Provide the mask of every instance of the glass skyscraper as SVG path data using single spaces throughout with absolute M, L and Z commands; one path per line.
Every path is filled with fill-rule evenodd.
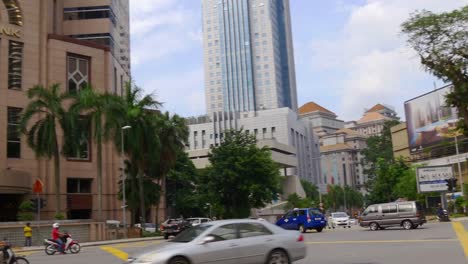
M 297 99 L 289 4 L 289 0 L 203 0 L 203 26 L 206 104 L 208 113 L 221 112 L 246 112 L 258 110 L 288 107 L 297 111 Z

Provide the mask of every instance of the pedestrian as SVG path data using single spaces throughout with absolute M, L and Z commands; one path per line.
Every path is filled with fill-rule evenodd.
M 30 224 L 28 221 L 24 227 L 23 232 L 24 230 L 25 243 L 25 247 L 31 247 L 32 243 L 32 227 L 31 229 Z

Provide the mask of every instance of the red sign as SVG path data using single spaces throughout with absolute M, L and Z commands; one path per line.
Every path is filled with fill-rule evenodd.
M 43 183 L 38 179 L 34 182 L 33 187 L 33 192 L 37 194 L 43 192 Z

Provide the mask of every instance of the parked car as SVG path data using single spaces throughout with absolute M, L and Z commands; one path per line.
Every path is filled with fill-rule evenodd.
M 331 213 L 331 215 L 328 220 L 333 228 L 334 228 L 337 226 L 343 226 L 345 229 L 346 227 L 350 228 L 350 217 L 344 212 L 334 212 L 336 213 Z
M 207 218 L 189 218 L 185 219 L 193 226 L 196 226 L 202 223 L 205 223 L 211 221 L 211 219 Z
M 369 228 L 374 231 L 380 229 L 393 226 L 400 226 L 407 230 L 416 228 L 426 223 L 426 219 L 422 211 L 422 207 L 415 201 L 406 201 L 404 202 L 398 202 L 382 204 L 375 204 L 368 206 L 359 219 L 360 226 Z
M 151 252 L 129 259 L 128 263 L 136 264 L 140 263 L 163 264 L 191 264 L 210 263 L 214 264 L 257 263 L 290 263 L 305 258 L 306 254 L 306 249 L 303 235 L 297 232 L 285 230 L 265 221 L 244 219 L 240 220 L 223 220 L 204 223 L 186 230 L 181 233 L 165 245 Z
M 143 229 L 144 231 L 153 233 L 157 231 L 156 225 L 152 223 L 145 223 Z M 142 228 L 142 225 L 140 224 L 135 224 L 134 226 L 138 228 Z
M 307 232 L 307 230 L 314 229 L 318 232 L 321 232 L 326 225 L 327 225 L 327 221 L 325 217 L 319 209 L 309 208 L 296 208 L 290 211 L 289 211 L 281 218 L 277 221 L 276 225 L 277 225 L 285 229 L 298 230 L 303 233 Z
M 163 234 L 164 235 L 164 239 L 168 239 L 170 235 L 171 236 L 175 236 L 186 229 L 187 229 L 193 226 L 190 223 L 184 219 L 180 218 L 176 218 L 172 219 L 168 219 L 160 225 L 160 230 Z

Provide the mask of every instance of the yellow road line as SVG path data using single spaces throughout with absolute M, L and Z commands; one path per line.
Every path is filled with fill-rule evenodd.
M 358 240 L 338 241 L 331 241 L 311 242 L 304 242 L 307 244 L 360 244 L 381 243 L 413 243 L 434 242 L 455 242 L 458 240 L 454 239 L 430 239 L 426 240 Z
M 99 248 L 109 253 L 122 260 L 127 261 L 128 259 L 128 254 L 125 252 L 115 248 L 113 247 L 103 246 Z
M 454 230 L 463 249 L 464 249 L 465 257 L 468 258 L 468 233 L 465 229 L 462 223 L 458 222 L 452 222 L 452 225 Z

